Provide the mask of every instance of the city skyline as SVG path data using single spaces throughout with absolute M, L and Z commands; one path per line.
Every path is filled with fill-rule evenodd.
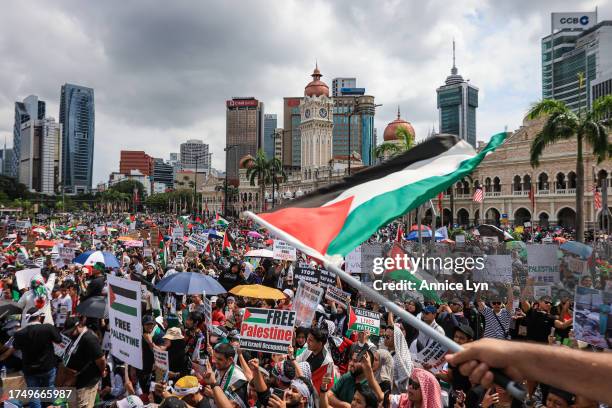
M 494 5 L 474 0 L 447 5 L 439 4 L 424 9 L 415 2 L 352 2 L 276 3 L 272 10 L 259 1 L 237 8 L 228 3 L 192 3 L 171 8 L 146 6 L 138 2 L 129 3 L 118 13 L 112 2 L 92 5 L 83 11 L 68 1 L 42 6 L 37 3 L 10 2 L 0 19 L 3 57 L 0 86 L 0 139 L 6 137 L 12 146 L 14 103 L 32 94 L 47 102 L 47 116 L 59 118 L 60 86 L 68 82 L 95 89 L 96 118 L 93 187 L 118 168 L 119 150 L 144 150 L 152 156 L 165 158 L 187 139 L 200 139 L 211 146 L 214 168 L 224 169 L 225 123 L 225 101 L 236 95 L 252 95 L 265 103 L 265 112 L 277 115 L 282 128 L 283 96 L 301 95 L 317 59 L 329 86 L 334 77 L 355 77 L 383 106 L 377 109 L 375 126 L 380 134 L 395 117 L 398 104 L 404 118 L 412 123 L 420 140 L 433 126 L 438 127 L 435 90 L 447 76 L 452 64 L 452 37 L 457 41 L 457 66 L 465 79 L 471 79 L 480 89 L 477 139 L 483 140 L 507 126 L 510 131 L 519 126 L 529 105 L 541 98 L 541 38 L 550 33 L 550 12 L 594 10 L 596 2 L 517 2 Z M 612 3 L 598 1 L 599 21 L 612 18 Z M 228 31 L 227 26 L 242 28 Z M 174 27 L 170 33 L 162 27 Z M 32 18 L 19 20 L 25 14 Z

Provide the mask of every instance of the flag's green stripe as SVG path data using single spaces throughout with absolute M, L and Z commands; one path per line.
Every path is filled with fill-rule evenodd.
M 415 275 L 409 271 L 405 270 L 397 270 L 389 273 L 387 276 L 396 281 L 405 281 L 414 282 L 415 290 L 422 294 L 426 298 L 437 302 L 441 302 L 437 292 L 427 289 L 420 290 L 419 286 L 423 281 Z
M 462 162 L 456 170 L 444 176 L 433 176 L 377 196 L 364 203 L 349 213 L 341 231 L 330 243 L 326 251 L 327 255 L 340 255 L 344 257 L 373 234 L 382 226 L 386 225 L 395 219 L 416 208 L 427 200 L 435 196 L 474 171 L 487 154 L 495 149 L 505 141 L 506 132 L 494 135 L 485 148 L 473 157 Z
M 110 284 L 112 292 L 116 294 L 117 295 L 134 300 L 138 299 L 137 298 L 137 293 L 134 291 L 118 286 Z
M 116 302 L 115 302 L 111 304 L 111 308 L 119 312 L 130 315 L 136 317 L 137 315 L 137 309 L 133 307 Z
M 259 318 L 249 317 L 247 320 L 248 323 L 263 323 L 263 324 L 267 323 L 267 319 L 265 318 Z

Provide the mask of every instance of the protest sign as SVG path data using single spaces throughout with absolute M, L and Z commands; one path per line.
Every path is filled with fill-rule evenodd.
M 574 257 L 569 256 L 565 258 L 569 269 L 572 272 L 581 275 L 585 275 L 589 273 L 588 265 L 587 261 L 582 260 Z
M 95 230 L 96 235 L 100 236 L 108 234 L 105 226 L 97 226 L 96 225 Z
M 383 256 L 383 249 L 382 244 L 372 243 L 367 244 L 362 244 L 361 253 L 361 274 L 368 274 L 372 272 L 374 265 L 374 260 Z
M 288 261 L 297 261 L 297 256 L 296 249 L 288 244 L 284 241 L 275 239 L 273 242 L 273 259 Z
M 538 285 L 534 285 L 533 288 L 533 293 L 534 299 L 538 300 L 544 296 L 551 296 L 552 292 L 552 288 L 551 284 L 540 284 Z
M 188 240 L 186 245 L 197 251 L 202 252 L 206 249 L 208 242 L 207 236 L 206 236 L 199 234 L 191 234 Z
M 20 221 L 15 221 L 15 227 L 17 230 L 21 230 L 26 229 L 31 227 L 31 224 L 29 220 L 18 220 Z
M 243 349 L 262 352 L 266 352 L 274 354 L 287 354 L 288 348 L 292 343 L 296 313 L 296 311 L 254 308 L 246 308 L 240 333 L 240 347 Z
M 338 303 L 342 305 L 347 309 L 351 297 L 350 293 L 345 292 L 333 285 L 329 285 L 326 290 L 325 299 Z
M 141 343 L 142 337 L 141 312 L 141 284 L 137 281 L 133 281 L 117 277 L 112 275 L 108 275 L 108 291 L 109 319 L 111 338 L 111 354 L 128 364 L 142 370 L 142 347 Z
M 183 242 L 183 239 L 184 231 L 182 227 L 174 227 L 172 231 L 172 237 L 173 241 L 177 241 L 181 243 Z
M 62 358 L 66 350 L 72 341 L 72 339 L 68 337 L 63 334 L 61 334 L 62 342 L 58 344 L 59 343 L 53 343 L 54 352 L 57 357 Z
M 510 255 L 488 255 L 486 258 L 485 267 L 484 269 L 475 268 L 472 270 L 475 282 L 495 282 L 506 283 L 512 281 L 512 259 Z
M 464 246 L 465 244 L 465 235 L 460 234 L 455 236 L 455 242 L 457 246 Z
M 555 245 L 527 245 L 528 273 L 529 276 L 535 279 L 536 282 L 541 282 L 554 283 L 560 281 L 559 266 L 559 260 L 557 256 L 558 247 Z
M 166 351 L 161 351 L 157 349 L 153 349 L 154 357 L 154 365 L 163 371 L 169 371 L 169 367 L 168 352 Z
M 361 250 L 362 246 L 360 245 L 352 251 L 348 253 L 345 259 L 345 271 L 350 274 L 360 274 L 362 270 L 361 264 L 362 260 Z
M 32 278 L 37 275 L 41 273 L 41 268 L 33 268 L 31 269 L 26 269 L 18 271 L 15 273 L 17 284 L 19 290 L 29 288 Z
M 612 349 L 612 292 L 582 287 L 576 287 L 573 323 L 573 329 L 575 334 L 575 338 L 597 347 L 608 349 Z
M 63 260 L 65 264 L 66 263 L 71 263 L 72 261 L 75 257 L 75 252 L 74 248 L 72 248 L 60 246 L 59 248 L 58 246 L 58 252 L 59 258 Z
M 360 308 L 356 308 L 350 307 L 349 320 L 348 325 L 348 329 L 352 331 L 369 331 L 373 335 L 378 336 L 380 331 L 380 320 L 381 314 L 370 310 Z
M 419 351 L 415 357 L 416 363 L 421 365 L 421 366 L 434 374 L 442 370 L 443 367 L 446 362 L 444 357 L 447 353 L 448 349 L 436 341 L 430 340 L 424 348 Z
M 322 298 L 324 290 L 323 288 L 309 283 L 300 279 L 298 282 L 298 288 L 294 297 L 292 310 L 296 312 L 296 326 L 305 327 L 310 327 L 316 311 L 316 309 Z
M 184 257 L 183 256 L 183 251 L 181 250 L 182 251 L 177 251 L 176 254 L 175 260 L 175 264 L 182 264 L 183 262 Z
M 316 285 L 321 285 L 324 287 L 327 285 L 336 285 L 336 276 L 335 272 L 322 269 L 304 262 L 300 262 L 294 270 L 294 279 L 300 281 L 298 280 L 303 280 L 309 283 Z

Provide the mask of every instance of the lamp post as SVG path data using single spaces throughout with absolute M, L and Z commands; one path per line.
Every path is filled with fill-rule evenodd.
M 227 217 L 228 197 L 228 167 L 227 162 L 228 164 L 228 159 L 229 151 L 233 148 L 238 146 L 238 144 L 231 144 L 233 145 L 228 145 L 223 149 L 226 153 L 226 168 L 225 175 L 224 196 L 224 217 Z

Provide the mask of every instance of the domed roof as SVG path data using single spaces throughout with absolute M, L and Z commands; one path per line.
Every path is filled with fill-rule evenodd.
M 398 111 L 397 118 L 393 121 L 388 124 L 384 131 L 383 137 L 385 141 L 392 141 L 397 140 L 396 132 L 399 127 L 403 127 L 407 129 L 407 130 L 412 136 L 414 140 L 415 136 L 415 132 L 410 122 L 404 120 L 400 118 L 400 111 L 398 106 Z
M 239 164 L 239 168 L 243 168 L 246 169 L 250 168 L 254 166 L 254 160 L 255 160 L 252 155 L 248 154 L 247 154 L 240 159 Z
M 312 75 L 313 79 L 305 88 L 304 95 L 308 97 L 325 95 L 325 96 L 329 97 L 329 89 L 327 84 L 319 79 L 323 76 L 320 72 L 318 68 L 318 64 L 317 64 L 314 71 Z

